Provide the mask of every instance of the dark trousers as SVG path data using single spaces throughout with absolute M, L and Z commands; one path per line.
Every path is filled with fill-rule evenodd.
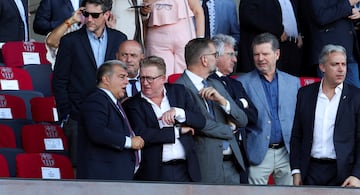
M 65 136 L 67 137 L 69 149 L 70 159 L 72 163 L 73 167 L 76 167 L 77 146 L 78 125 L 78 122 L 70 118 L 69 118 L 67 122 L 65 123 L 63 128 Z
M 305 178 L 303 182 L 304 185 L 314 185 L 333 186 L 340 186 L 342 183 L 337 180 L 337 165 L 336 161 L 325 161 L 312 159 L 310 162 L 306 177 Z
M 188 171 L 187 165 L 185 160 L 183 161 L 177 162 L 163 163 L 161 166 L 161 171 L 160 180 L 165 181 L 185 182 L 189 182 L 191 181 Z

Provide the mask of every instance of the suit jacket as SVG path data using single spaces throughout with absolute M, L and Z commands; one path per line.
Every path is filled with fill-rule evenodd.
M 16 4 L 13 0 L 9 1 L 9 0 L 0 1 L 0 23 L 2 26 L 2 28 L 0 28 L 0 42 L 15 41 L 21 41 L 25 40 L 24 24 L 22 20 Z M 23 5 L 25 10 L 26 21 L 28 21 L 28 0 L 22 0 Z M 27 31 L 30 31 L 29 27 Z
M 284 31 L 284 27 L 282 23 L 282 12 L 280 4 L 277 0 L 241 0 L 239 7 L 240 35 L 241 34 L 240 40 L 241 44 L 239 46 L 238 64 L 240 65 L 238 68 L 238 72 L 248 72 L 254 70 L 254 65 L 252 53 L 252 49 L 251 45 L 254 38 L 258 35 L 262 33 L 268 32 L 274 35 L 279 39 Z M 290 0 L 292 4 L 295 14 L 295 18 L 297 15 L 297 0 Z
M 251 165 L 259 165 L 263 161 L 270 142 L 271 128 L 271 115 L 270 110 L 259 74 L 257 70 L 253 71 L 237 78 L 243 85 L 248 95 L 252 100 L 258 111 L 258 120 L 256 124 L 247 126 L 246 141 L 246 150 L 248 154 L 249 161 Z M 279 103 L 278 114 L 280 122 L 283 138 L 287 151 L 290 152 L 290 138 L 294 115 L 295 114 L 296 96 L 297 92 L 300 87 L 300 82 L 298 78 L 281 71 L 277 70 L 278 77 Z
M 160 129 L 158 121 L 150 103 L 148 103 L 138 92 L 138 94 L 124 102 L 124 108 L 129 117 L 130 122 L 136 134 L 141 136 L 145 142 L 145 146 L 142 150 L 142 158 L 140 167 L 136 175 L 136 179 L 145 180 L 160 180 L 161 173 L 163 144 L 170 143 L 175 143 L 175 135 L 173 127 L 164 127 Z M 176 84 L 165 84 L 167 98 L 169 99 L 170 106 L 184 109 L 186 117 L 186 121 L 182 124 L 196 129 L 202 129 L 205 125 L 205 119 L 200 113 L 198 108 L 189 95 L 184 86 Z M 201 176 L 200 169 L 194 146 L 193 136 L 189 133 L 185 134 L 181 134 L 179 139 L 185 150 L 188 170 L 188 173 L 192 181 L 200 181 Z
M 196 150 L 198 155 L 202 177 L 202 182 L 217 183 L 222 183 L 224 178 L 223 161 L 223 148 L 222 150 L 223 141 L 227 140 L 229 143 L 236 160 L 235 166 L 241 171 L 247 170 L 244 163 L 244 158 L 241 153 L 237 142 L 237 138 L 235 137 L 231 128 L 227 124 L 227 122 L 230 118 L 238 127 L 245 127 L 248 121 L 246 115 L 243 110 L 240 109 L 232 99 L 223 86 L 219 81 L 210 78 L 207 80 L 209 85 L 213 87 L 229 101 L 231 110 L 229 115 L 225 113 L 218 103 L 214 103 L 213 107 L 216 117 L 216 121 L 208 112 L 204 100 L 198 95 L 198 91 L 186 73 L 185 73 L 175 82 L 183 85 L 188 89 L 195 104 L 199 105 L 201 113 L 206 117 L 206 126 L 199 131 L 197 136 L 195 136 L 196 146 Z
M 215 0 L 215 18 L 216 16 L 215 23 L 215 35 L 220 33 L 232 36 L 236 39 L 238 45 L 240 40 L 239 23 L 237 19 L 237 12 L 235 2 L 232 0 Z
M 337 178 L 339 183 L 343 183 L 348 176 L 353 175 L 360 179 L 360 127 L 359 123 L 360 105 L 360 90 L 357 88 L 345 83 L 344 84 L 336 116 L 333 139 L 335 149 L 337 165 Z M 302 180 L 306 177 L 310 159 L 313 139 L 315 112 L 320 83 L 320 82 L 303 87 L 298 91 L 297 99 L 296 110 L 292 132 L 291 141 L 291 150 L 290 157 L 291 169 L 300 169 Z
M 134 150 L 124 148 L 126 136 L 130 137 L 130 132 L 129 127 L 117 106 L 104 91 L 98 89 L 88 97 L 84 102 L 81 108 L 81 119 L 79 124 L 78 141 L 78 157 L 77 178 L 86 179 L 100 179 L 123 180 L 130 180 L 133 178 L 135 166 L 135 157 Z
M 65 21 L 67 19 L 73 15 L 71 14 L 75 11 L 70 0 L 41 0 L 41 1 L 38 8 L 37 9 L 35 17 L 33 24 L 33 28 L 35 33 L 43 35 L 46 35 L 59 25 Z M 82 0 L 79 1 L 80 4 Z
M 87 34 L 86 29 L 86 25 L 79 30 L 68 34 L 61 39 L 57 55 L 57 59 L 55 63 L 53 78 L 52 83 L 54 94 L 56 100 L 57 106 L 61 119 L 66 117 L 67 113 L 71 115 L 72 119 L 77 120 L 78 118 L 79 107 L 82 102 L 96 87 L 96 75 L 97 67 Z M 115 55 L 120 44 L 128 38 L 122 33 L 113 29 L 107 28 L 108 38 L 107 47 L 105 57 L 105 61 L 108 60 L 115 59 Z
M 352 8 L 348 1 L 338 0 L 316 0 L 318 1 L 307 0 L 309 12 L 310 12 L 308 20 L 309 28 L 311 36 L 311 64 L 318 64 L 318 58 L 321 51 L 324 46 L 328 44 L 334 44 L 343 46 L 346 50 L 347 56 L 347 62 L 352 63 L 359 59 L 359 50 L 353 23 L 353 21 L 347 18 L 352 12 Z

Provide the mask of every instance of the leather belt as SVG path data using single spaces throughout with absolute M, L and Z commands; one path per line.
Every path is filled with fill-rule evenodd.
M 234 158 L 233 157 L 232 155 L 223 155 L 223 161 L 230 161 Z
M 277 143 L 273 144 L 269 144 L 269 148 L 274 149 L 279 149 L 285 146 L 285 144 L 283 143 Z
M 175 165 L 182 164 L 186 162 L 186 160 L 182 159 L 172 159 L 174 160 L 165 161 L 167 162 L 162 162 L 163 165 Z
M 295 45 L 298 41 L 297 37 L 294 37 L 288 36 L 286 41 L 293 43 L 295 43 Z
M 336 163 L 336 159 L 328 158 L 315 158 L 311 157 L 311 161 L 319 163 L 324 164 Z

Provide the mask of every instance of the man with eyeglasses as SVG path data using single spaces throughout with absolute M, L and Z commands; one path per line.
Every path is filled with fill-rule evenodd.
M 249 184 L 266 185 L 268 182 L 268 177 L 272 174 L 276 185 L 292 185 L 292 180 L 289 159 L 290 140 L 291 132 L 295 110 L 297 92 L 300 86 L 300 82 L 298 78 L 281 71 L 277 69 L 276 64 L 280 56 L 280 46 L 277 37 L 269 33 L 264 33 L 255 37 L 252 44 L 253 52 L 253 58 L 256 69 L 251 72 L 237 78 L 243 85 L 248 95 L 258 110 L 258 119 L 256 124 L 249 124 L 246 128 L 246 132 L 245 147 L 247 152 L 250 165 L 249 170 Z
M 140 69 L 141 93 L 130 98 L 124 102 L 124 107 L 134 131 L 144 139 L 145 145 L 142 151 L 142 162 L 134 178 L 138 180 L 188 182 L 200 181 L 200 170 L 198 161 L 194 147 L 194 142 L 193 137 L 195 132 L 205 126 L 205 119 L 200 112 L 199 109 L 183 85 L 166 83 L 166 65 L 162 58 L 154 56 L 150 56 L 142 60 Z
M 136 95 L 140 90 L 139 70 L 140 66 L 140 62 L 144 57 L 144 50 L 142 45 L 138 42 L 134 40 L 127 40 L 122 43 L 119 47 L 116 57 L 117 59 L 122 61 L 123 62 L 127 65 L 128 78 L 129 82 L 127 86 L 126 87 L 126 96 L 129 97 Z
M 116 60 L 111 60 L 103 63 L 98 70 L 97 75 L 97 89 L 86 98 L 81 106 L 81 118 L 79 124 L 79 136 L 78 143 L 79 150 L 78 159 L 77 178 L 82 179 L 122 180 L 132 180 L 140 162 L 139 151 L 144 145 L 144 141 L 140 136 L 136 135 L 129 124 L 128 119 L 123 109 L 118 100 L 125 96 L 125 86 L 128 84 L 126 66 L 123 62 Z
M 79 108 L 83 101 L 96 87 L 96 72 L 99 66 L 106 60 L 115 59 L 117 50 L 120 44 L 127 39 L 126 35 L 118 31 L 111 29 L 106 26 L 106 22 L 109 18 L 112 2 L 111 0 L 85 0 L 85 9 L 82 11 L 85 18 L 85 25 L 77 31 L 68 34 L 63 37 L 60 42 L 55 64 L 52 84 L 58 112 L 65 132 L 69 140 L 72 161 L 74 166 L 76 166 L 76 152 L 77 122 L 79 119 Z
M 208 77 L 219 80 L 222 83 L 229 94 L 238 106 L 247 114 L 248 120 L 248 125 L 252 124 L 256 124 L 257 120 L 257 110 L 254 105 L 250 99 L 247 95 L 240 81 L 230 77 L 230 75 L 233 71 L 235 65 L 237 61 L 237 52 L 233 49 L 236 45 L 236 40 L 232 36 L 221 34 L 216 34 L 212 39 L 215 45 L 216 50 L 219 54 L 216 65 L 218 66 L 215 72 Z M 237 128 L 236 134 L 239 139 L 239 145 L 243 156 L 247 156 L 243 145 L 243 141 L 246 137 L 245 128 Z M 247 175 L 245 173 L 242 177 L 241 183 L 248 183 Z
M 199 160 L 202 178 L 201 182 L 221 184 L 240 184 L 240 173 L 245 172 L 246 168 L 244 157 L 241 152 L 235 135 L 236 127 L 245 127 L 248 121 L 246 114 L 242 109 L 238 107 L 221 83 L 217 79 L 208 78 L 216 69 L 216 61 L 219 54 L 216 50 L 213 41 L 205 38 L 197 38 L 188 42 L 185 48 L 185 59 L 187 64 L 187 68 L 182 75 L 176 82 L 185 86 L 190 91 L 191 97 L 200 108 L 201 112 L 206 119 L 206 126 L 198 131 L 195 137 L 196 149 Z M 229 125 L 229 121 L 235 125 Z

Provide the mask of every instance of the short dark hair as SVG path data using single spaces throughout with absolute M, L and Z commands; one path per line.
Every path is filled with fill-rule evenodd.
M 214 43 L 213 42 L 213 41 L 209 39 L 205 38 L 196 38 L 191 40 L 186 44 L 185 49 L 185 61 L 188 67 L 193 64 L 200 60 L 201 55 L 207 50 L 209 50 L 209 45 Z
M 103 12 L 110 11 L 111 11 L 113 2 L 112 0 L 83 0 L 82 4 L 83 3 L 85 6 L 87 3 L 92 4 L 101 5 L 102 10 Z
M 152 66 L 157 67 L 157 68 L 160 72 L 161 75 L 165 75 L 166 71 L 166 65 L 164 59 L 160 57 L 156 56 L 149 56 L 140 61 L 140 69 L 143 68 Z
M 265 43 L 270 43 L 272 47 L 272 50 L 275 51 L 279 49 L 280 47 L 279 42 L 277 38 L 277 37 L 270 33 L 263 33 L 258 35 L 253 39 L 252 46 L 253 49 L 255 45 L 259 45 Z
M 97 81 L 96 80 L 97 84 L 100 84 L 104 75 L 109 75 L 110 77 L 113 73 L 113 69 L 115 66 L 119 66 L 123 68 L 125 70 L 127 70 L 127 68 L 126 64 L 121 61 L 117 60 L 109 60 L 100 65 L 100 66 L 97 71 L 96 77 Z

